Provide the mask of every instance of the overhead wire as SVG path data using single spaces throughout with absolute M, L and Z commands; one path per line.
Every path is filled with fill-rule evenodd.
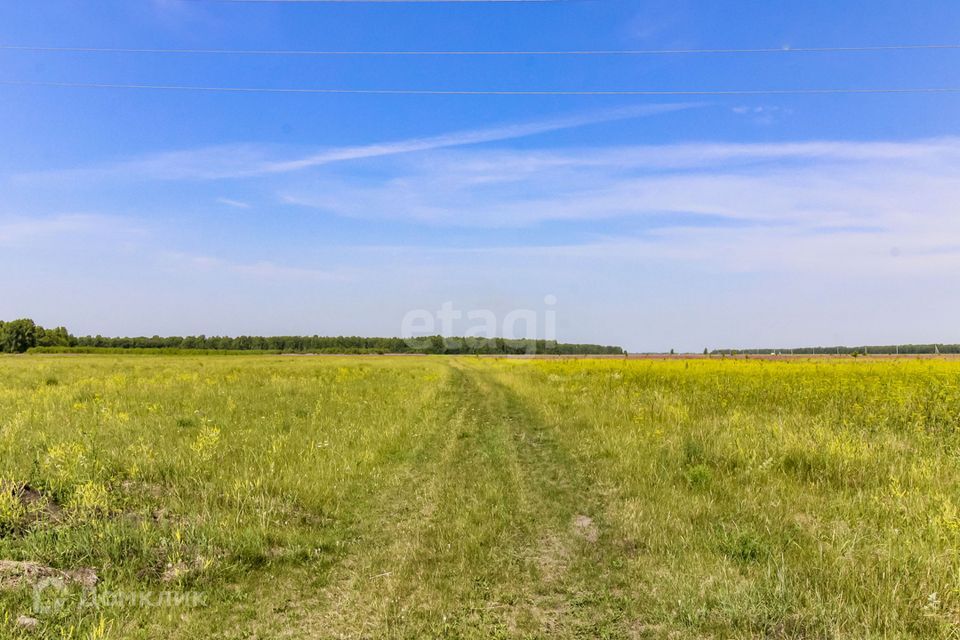
M 311 87 L 270 87 L 158 84 L 0 80 L 2 86 L 109 89 L 195 92 L 290 94 L 329 94 L 486 96 L 645 96 L 649 97 L 712 96 L 838 95 L 905 94 L 960 94 L 960 87 L 850 88 L 749 89 L 688 89 L 684 90 L 634 89 L 584 90 L 551 89 L 543 90 L 483 89 L 475 90 L 453 89 L 412 89 L 402 88 L 390 89 Z
M 914 44 L 819 47 L 698 48 L 650 49 L 586 49 L 526 50 L 323 50 L 180 48 L 115 47 L 49 46 L 0 44 L 0 50 L 10 51 L 64 53 L 171 54 L 183 54 L 273 56 L 649 56 L 682 55 L 755 54 L 804 53 L 844 53 L 910 51 L 960 50 L 960 44 L 952 43 L 937 44 Z

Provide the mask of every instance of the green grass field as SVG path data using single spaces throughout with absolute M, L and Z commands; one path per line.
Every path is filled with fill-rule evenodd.
M 0 357 L 0 637 L 61 638 L 959 638 L 960 630 L 960 362 L 929 360 L 710 361 L 514 360 L 433 357 L 379 358 L 60 356 Z M 38 595 L 42 611 L 35 612 L 35 585 L 61 580 Z M 21 615 L 38 620 L 33 630 L 17 623 Z

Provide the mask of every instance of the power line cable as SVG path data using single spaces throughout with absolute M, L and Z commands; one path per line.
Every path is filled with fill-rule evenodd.
M 329 3 L 352 4 L 411 4 L 416 3 L 431 4 L 480 3 L 566 3 L 589 1 L 587 0 L 180 0 L 195 2 L 230 3 L 265 4 L 316 4 Z
M 960 87 L 878 88 L 843 88 L 724 90 L 656 90 L 638 89 L 594 90 L 467 90 L 445 89 L 367 89 L 333 88 L 255 87 L 115 83 L 72 82 L 0 80 L 0 86 L 112 89 L 195 92 L 287 94 L 325 94 L 400 95 L 499 96 L 645 96 L 649 97 L 710 96 L 841 95 L 910 94 L 960 94 Z
M 634 49 L 558 50 L 332 50 L 169 48 L 75 47 L 19 45 L 0 45 L 0 50 L 32 52 L 117 53 L 138 54 L 196 54 L 229 55 L 312 56 L 647 56 L 670 55 L 726 54 L 826 53 L 884 52 L 895 51 L 960 50 L 960 44 L 908 44 L 901 45 L 852 46 L 848 47 L 715 48 L 711 49 Z

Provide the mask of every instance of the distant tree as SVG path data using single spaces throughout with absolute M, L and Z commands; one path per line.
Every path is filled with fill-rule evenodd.
M 43 330 L 42 328 L 37 326 L 33 320 L 29 319 L 20 319 L 4 323 L 0 332 L 0 351 L 11 353 L 23 353 L 32 347 L 37 346 L 38 336 Z
M 36 346 L 50 347 L 71 346 L 74 339 L 70 335 L 65 327 L 58 327 L 54 329 L 43 329 L 37 326 L 37 335 Z
M 430 346 L 428 350 L 429 353 L 438 354 L 445 353 L 446 349 L 445 341 L 443 337 L 438 335 L 439 336 L 430 336 Z

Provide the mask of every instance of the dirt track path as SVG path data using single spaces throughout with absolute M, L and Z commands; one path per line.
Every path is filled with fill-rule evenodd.
M 283 621 L 284 616 L 273 616 L 282 637 L 367 637 L 371 638 L 474 637 L 589 637 L 622 635 L 622 605 L 611 583 L 616 555 L 590 501 L 591 488 L 582 484 L 573 464 L 556 446 L 548 432 L 514 394 L 496 380 L 491 369 L 452 360 L 450 389 L 438 411 L 445 424 L 413 473 L 384 504 L 371 527 L 334 572 L 322 594 L 306 594 L 310 609 Z M 261 626 L 262 637 L 273 637 Z

